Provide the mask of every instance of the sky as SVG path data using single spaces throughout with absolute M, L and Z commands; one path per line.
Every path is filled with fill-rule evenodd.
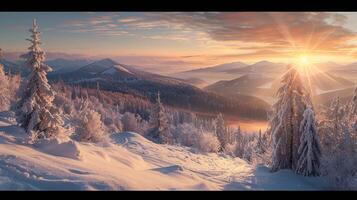
M 252 63 L 264 60 L 275 62 L 292 62 L 303 55 L 313 62 L 324 62 L 331 61 L 339 63 L 353 62 L 357 57 L 357 13 L 344 12 L 340 13 L 319 12 L 315 13 L 305 12 L 188 12 L 181 13 L 174 12 L 0 12 L 0 46 L 7 56 L 25 51 L 30 43 L 24 39 L 30 36 L 28 30 L 31 26 L 32 20 L 36 17 L 42 36 L 43 48 L 51 58 L 58 57 L 75 58 L 84 57 L 94 59 L 108 57 L 115 59 L 123 63 L 149 67 L 161 67 L 167 70 L 183 70 L 237 61 Z

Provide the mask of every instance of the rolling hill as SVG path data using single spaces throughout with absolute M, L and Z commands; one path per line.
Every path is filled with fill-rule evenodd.
M 261 86 L 272 81 L 273 81 L 273 79 L 260 74 L 246 74 L 236 79 L 225 81 L 219 81 L 215 83 L 204 88 L 205 90 L 215 92 L 226 95 L 231 94 L 239 93 L 242 94 L 249 94 L 254 95 L 255 92 L 257 92 L 259 86 Z
M 207 82 L 199 78 L 185 78 L 187 79 L 182 79 L 182 81 L 183 81 L 197 87 L 201 88 L 207 85 Z

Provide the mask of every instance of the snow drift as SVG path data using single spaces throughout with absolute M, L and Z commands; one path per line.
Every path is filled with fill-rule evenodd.
M 214 154 L 197 154 L 189 148 L 177 146 L 156 144 L 133 132 L 118 133 L 111 136 L 111 141 L 106 144 L 101 143 L 97 144 L 71 141 L 47 140 L 35 145 L 24 144 L 24 132 L 10 121 L 0 117 L 0 190 L 244 190 L 248 189 L 269 190 L 317 190 L 324 189 L 319 178 L 308 178 L 299 176 L 288 170 L 275 173 L 270 173 L 268 168 L 261 166 L 255 168 L 239 158 L 233 158 L 229 156 Z

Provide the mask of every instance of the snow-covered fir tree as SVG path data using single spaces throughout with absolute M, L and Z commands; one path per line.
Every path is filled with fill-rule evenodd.
M 151 111 L 150 122 L 151 129 L 149 131 L 149 137 L 151 137 L 155 140 L 162 144 L 168 144 L 172 143 L 172 136 L 171 136 L 167 117 L 163 106 L 161 102 L 160 95 L 159 91 L 156 98 L 156 102 L 153 107 Z
M 257 152 L 260 153 L 264 153 L 265 151 L 265 141 L 263 136 L 262 135 L 261 129 L 259 129 L 257 143 Z
M 9 74 L 9 78 L 8 89 L 10 94 L 9 95 L 10 101 L 10 105 L 12 109 L 14 105 L 15 105 L 18 98 L 18 94 L 20 85 L 21 83 L 21 77 L 20 73 L 16 74 Z
M 350 103 L 349 117 L 349 121 L 350 120 L 353 131 L 357 131 L 357 86 L 356 86 L 354 91 L 353 96 Z
M 351 108 L 350 113 L 352 116 L 356 116 L 357 114 L 357 87 L 356 85 L 354 92 L 351 102 Z
M 257 148 L 256 150 L 257 144 L 257 140 L 255 139 L 252 140 L 247 140 L 245 146 L 244 144 L 244 148 L 241 150 L 243 150 L 243 154 L 242 158 L 247 161 L 252 163 L 256 157 L 255 157 L 257 154 Z
M 346 113 L 345 112 L 347 111 L 346 106 L 341 103 L 340 97 L 336 97 L 331 103 L 329 108 L 328 109 L 326 113 L 328 117 L 334 121 L 334 125 L 336 126 L 346 117 Z
M 216 118 L 216 134 L 221 146 L 220 150 L 223 152 L 226 146 L 226 145 L 230 143 L 230 138 L 228 134 L 227 127 L 226 127 L 224 119 L 222 114 L 220 113 L 219 113 Z
M 94 143 L 102 141 L 104 137 L 104 126 L 101 120 L 101 115 L 97 112 L 93 110 L 89 109 L 85 109 L 81 115 L 82 117 L 76 131 L 77 132 L 79 141 L 89 142 L 93 142 Z
M 5 101 L 5 97 L 4 99 L 6 93 L 8 92 L 4 90 L 7 90 L 8 86 L 8 79 L 5 74 L 4 70 L 4 66 L 0 63 L 0 81 L 1 85 L 0 92 L 0 105 L 4 105 L 6 100 Z M 0 61 L 2 58 L 2 50 L 0 47 Z
M 300 145 L 298 151 L 298 157 L 299 155 L 296 171 L 299 174 L 306 176 L 316 176 L 320 175 L 320 166 L 321 150 L 318 137 L 317 132 L 315 121 L 314 112 L 311 106 L 308 106 L 303 115 L 303 119 L 300 125 L 300 130 L 301 134 L 300 141 Z
M 72 87 L 71 96 L 72 100 L 75 100 L 77 98 L 77 94 L 76 89 L 74 86 Z
M 274 113 L 272 118 L 270 121 L 270 131 L 272 131 L 273 142 L 272 163 L 272 171 L 276 171 L 280 169 L 296 169 L 298 158 L 298 149 L 300 145 L 300 140 L 301 132 L 299 131 L 300 123 L 303 118 L 303 113 L 308 105 L 311 105 L 311 101 L 309 95 L 306 91 L 301 81 L 299 73 L 294 67 L 290 67 L 282 78 L 282 85 L 279 89 L 277 94 L 278 98 L 277 102 L 274 105 Z
M 97 80 L 96 85 L 96 93 L 97 97 L 100 102 L 103 102 L 102 94 L 100 88 L 100 84 Z
M 0 84 L 1 82 L 0 91 L 0 111 L 4 111 L 7 110 L 12 109 L 14 105 L 13 104 L 17 97 L 19 85 L 20 85 L 21 78 L 20 74 L 11 74 L 10 68 L 7 73 L 6 75 L 4 68 L 4 67 L 0 62 Z M 4 60 L 3 59 L 2 50 L 0 47 L 0 61 Z
M 0 61 L 3 60 L 3 51 L 0 47 Z M 0 65 L 2 65 L 1 62 Z
M 138 122 L 135 116 L 135 114 L 129 112 L 125 112 L 122 118 L 121 119 L 123 126 L 123 131 L 132 131 L 134 132 L 138 130 Z
M 6 110 L 9 104 L 10 99 L 9 98 L 9 79 L 6 75 L 3 68 L 3 66 L 0 62 L 0 84 L 1 82 L 0 91 L 0 111 Z
M 356 143 L 352 140 L 356 139 L 353 136 L 355 122 L 355 118 L 352 113 L 352 119 L 350 114 L 354 111 L 349 110 L 349 105 L 341 103 L 340 97 L 337 97 L 332 103 L 330 108 L 327 113 L 327 115 L 330 120 L 328 126 L 331 129 L 328 133 L 329 138 L 332 142 L 331 141 L 332 146 L 328 148 L 337 152 L 340 151 L 349 152 L 351 153 L 355 151 L 354 147 Z M 353 98 L 350 104 L 353 109 Z
M 357 158 L 356 154 L 357 148 L 357 139 L 355 133 L 354 125 L 356 119 L 351 108 L 353 108 L 354 100 L 354 97 L 349 104 L 342 103 L 339 97 L 337 96 L 323 114 L 321 119 L 318 124 L 318 130 L 321 140 L 322 154 L 323 152 L 321 172 L 331 182 L 333 187 L 344 189 L 355 189 L 357 185 L 356 176 L 357 178 Z
M 17 104 L 17 119 L 19 123 L 33 139 L 56 137 L 61 131 L 62 120 L 58 114 L 58 110 L 52 105 L 55 93 L 49 84 L 46 75 L 51 69 L 48 65 L 44 64 L 45 54 L 40 47 L 40 32 L 38 31 L 38 27 L 35 19 L 33 22 L 33 27 L 29 30 L 31 33 L 31 39 L 26 39 L 31 42 L 28 53 L 21 56 L 22 58 L 26 59 L 26 65 L 30 68 L 31 72 L 27 78 L 21 98 Z
M 345 134 L 349 135 L 351 130 L 350 122 L 351 122 L 347 114 L 348 112 L 347 106 L 344 104 L 342 104 L 339 97 L 337 97 L 331 102 L 330 106 L 326 109 L 325 114 L 325 118 L 322 119 L 320 123 L 319 128 L 320 129 L 319 134 L 321 137 L 321 142 L 324 152 L 330 154 L 338 152 L 343 144 L 346 137 Z

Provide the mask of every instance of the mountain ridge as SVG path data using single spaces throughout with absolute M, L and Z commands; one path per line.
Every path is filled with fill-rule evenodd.
M 57 81 L 62 80 L 69 84 L 79 84 L 86 87 L 95 88 L 98 84 L 100 89 L 118 92 L 139 94 L 148 98 L 153 101 L 158 91 L 160 91 L 162 101 L 167 105 L 180 108 L 192 109 L 194 111 L 200 111 L 215 113 L 222 112 L 231 115 L 241 115 L 248 118 L 254 118 L 253 114 L 248 110 L 252 109 L 256 111 L 255 114 L 259 119 L 266 119 L 266 112 L 269 108 L 268 104 L 262 100 L 255 97 L 241 97 L 249 101 L 244 102 L 240 99 L 223 97 L 214 93 L 208 92 L 186 83 L 179 79 L 145 72 L 111 60 L 104 59 L 92 63 L 72 72 L 57 75 L 55 74 L 49 75 L 50 81 Z M 114 70 L 114 73 L 102 73 L 109 69 Z M 254 105 L 247 102 L 254 102 Z M 114 66 L 121 66 L 119 68 Z

